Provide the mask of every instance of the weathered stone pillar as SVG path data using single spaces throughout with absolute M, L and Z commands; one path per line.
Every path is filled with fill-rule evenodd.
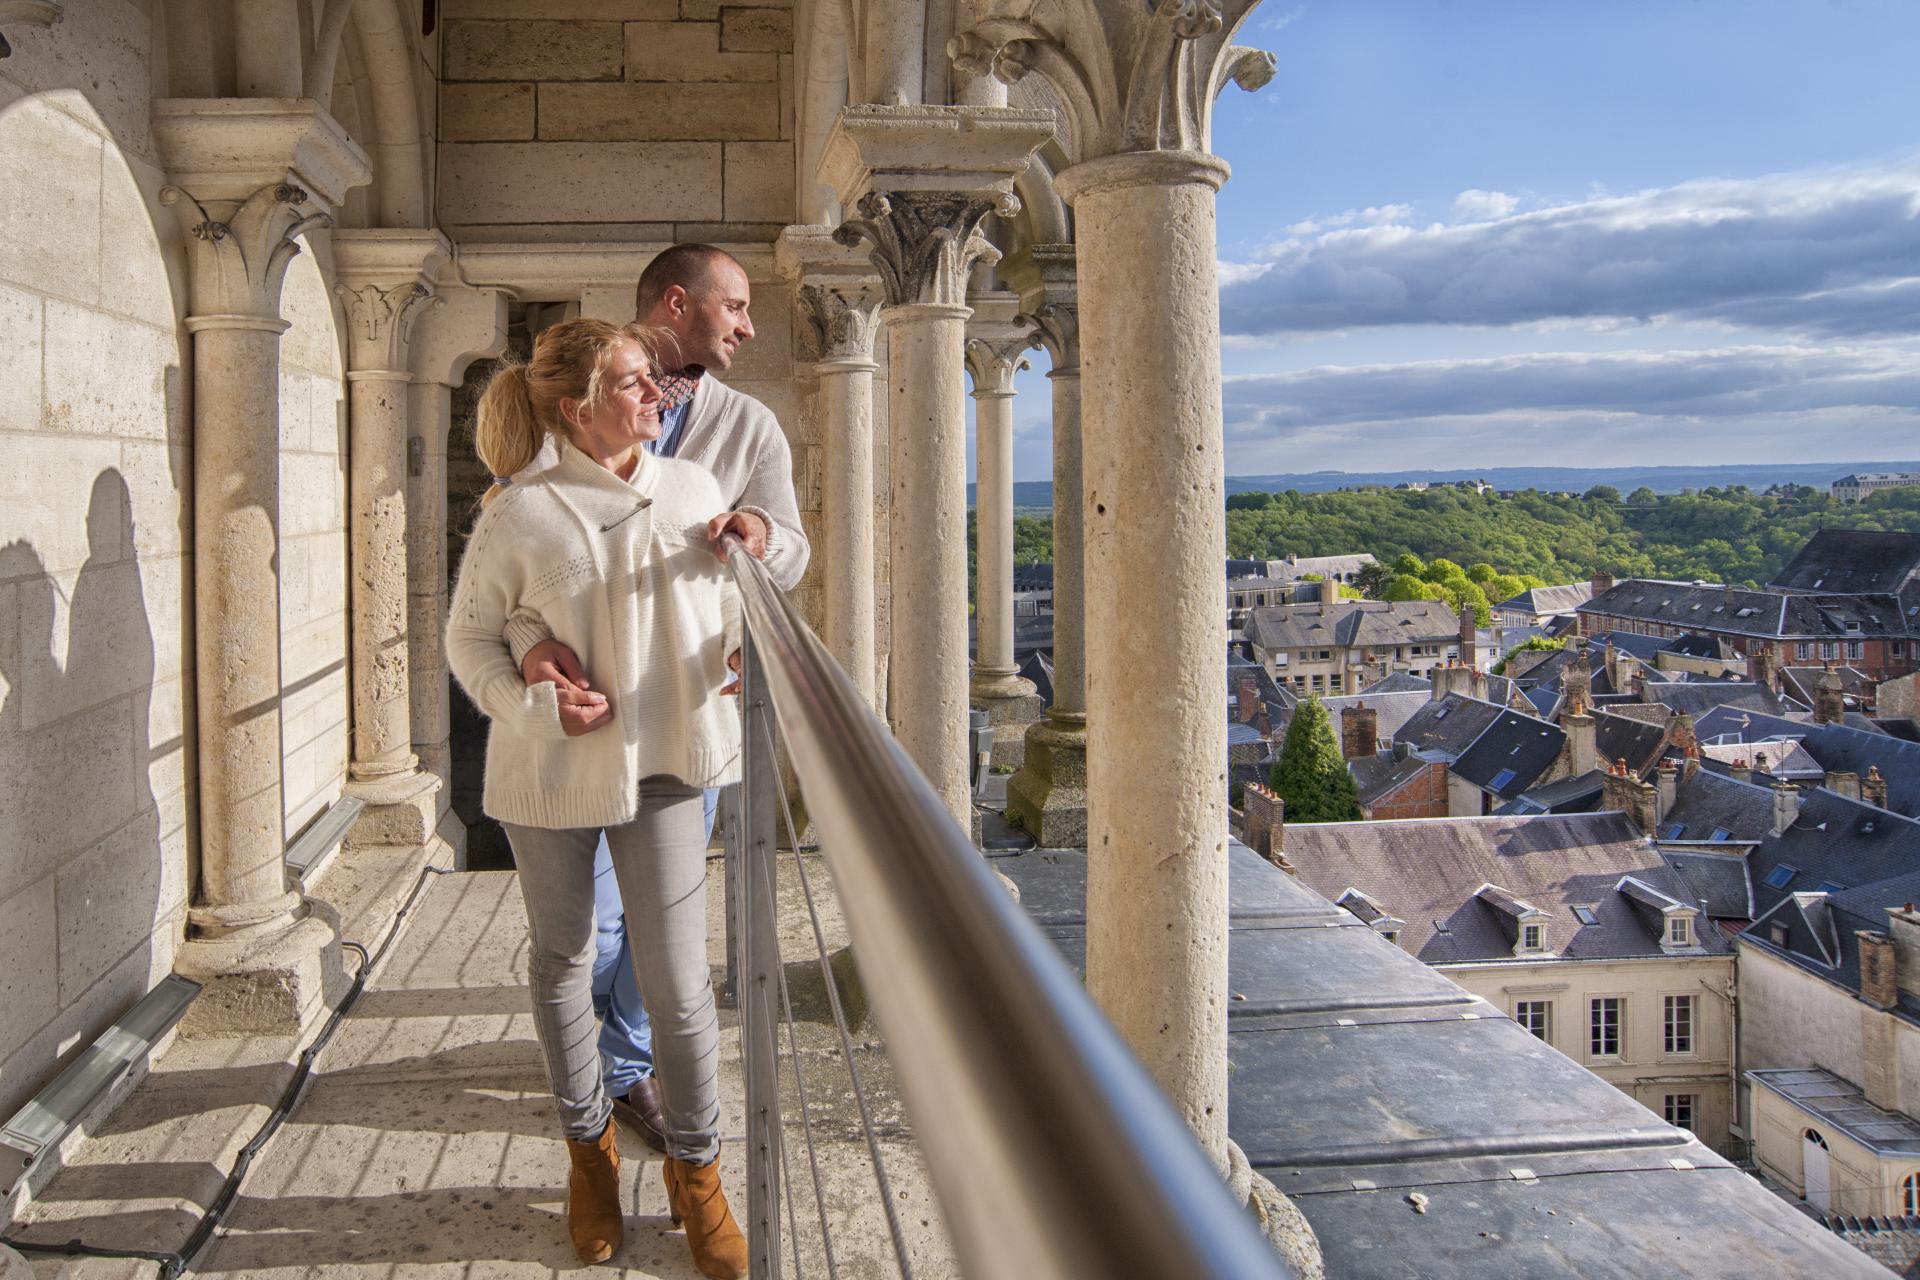
M 875 608 L 873 379 L 879 367 L 873 358 L 881 294 L 868 262 L 832 239 L 832 228 L 792 226 L 784 230 L 775 250 L 783 275 L 793 283 L 799 356 L 817 384 L 817 413 L 826 448 L 821 473 L 825 554 L 817 560 L 824 597 L 824 640 L 870 704 L 878 707 Z
M 413 323 L 432 300 L 434 272 L 451 254 L 446 238 L 434 230 L 375 229 L 342 232 L 335 235 L 336 285 L 348 322 L 353 733 L 347 792 L 368 803 L 348 838 L 356 845 L 422 845 L 433 834 L 439 777 L 423 769 L 412 748 L 408 594 L 407 483 L 411 388 L 409 342 Z
M 1227 1134 L 1227 758 L 1221 710 L 1225 679 L 1223 458 L 1214 198 L 1228 167 L 1206 151 L 1211 99 L 1229 70 L 1251 82 L 1272 59 L 1227 43 L 1254 0 L 1147 6 L 1122 0 L 1072 0 L 1043 11 L 1008 0 L 988 0 L 986 17 L 948 46 L 959 65 L 1012 82 L 1030 71 L 1046 77 L 1062 104 L 1079 161 L 1056 177 L 1056 189 L 1075 209 L 1085 427 L 1085 607 L 1089 785 L 1087 971 L 1088 988 L 1178 1107 L 1224 1176 L 1236 1168 Z
M 329 973 L 338 973 L 338 939 L 286 877 L 280 699 L 278 379 L 281 287 L 300 235 L 329 221 L 323 210 L 371 175 L 365 155 L 321 108 L 307 100 L 171 100 L 155 102 L 153 133 L 173 180 L 160 197 L 181 219 L 187 251 L 190 298 L 186 327 L 193 335 L 194 473 L 194 580 L 200 843 L 199 876 L 177 969 L 209 985 L 188 1016 L 188 1030 L 274 1033 L 295 1031 L 320 1006 Z
M 1025 762 L 1009 782 L 1007 812 L 1044 847 L 1081 847 L 1087 843 L 1086 721 L 1082 555 L 1082 486 L 1081 383 L 1075 263 L 1071 245 L 1037 245 L 1020 251 L 1001 264 L 1001 276 L 1019 290 L 1038 342 L 1051 356 L 1053 492 L 1053 700 L 1044 717 L 1027 729 Z
M 1024 761 L 1025 729 L 1038 718 L 1041 707 L 1033 683 L 1019 675 L 1015 658 L 1013 604 L 1013 513 L 1012 410 L 1015 374 L 1029 365 L 1030 327 L 1018 319 L 1019 300 L 1011 294 L 987 293 L 972 297 L 973 315 L 967 325 L 966 364 L 974 385 L 976 443 L 976 654 L 970 685 L 971 706 L 987 711 L 994 731 L 993 764 L 1015 769 Z
M 967 747 L 968 699 L 965 550 L 964 357 L 967 276 L 976 260 L 997 253 L 979 232 L 980 219 L 997 206 L 1012 211 L 1012 178 L 1055 129 L 1051 113 L 992 108 L 860 107 L 843 112 L 828 142 L 822 168 L 845 206 L 858 212 L 834 234 L 843 245 L 867 242 L 882 284 L 889 345 L 889 422 L 892 444 L 892 634 L 889 716 L 895 735 L 963 826 L 972 826 Z
M 409 722 L 412 751 L 441 784 L 436 797 L 440 830 L 448 832 L 450 796 L 450 690 L 444 647 L 447 600 L 447 443 L 451 426 L 453 388 L 461 383 L 472 360 L 497 357 L 506 347 L 509 295 L 502 290 L 469 288 L 441 280 L 432 306 L 418 318 L 408 350 L 412 377 L 410 431 L 407 443 L 407 637 L 409 668 Z M 456 842 L 462 835 L 456 827 L 449 834 Z

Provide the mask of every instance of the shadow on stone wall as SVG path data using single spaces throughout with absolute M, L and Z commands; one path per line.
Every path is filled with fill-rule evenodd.
M 74 1053 L 149 988 L 155 927 L 183 894 L 178 869 L 170 891 L 161 818 L 151 786 L 150 712 L 156 668 L 154 636 L 137 556 L 129 488 L 121 472 L 110 467 L 95 478 L 86 515 L 87 553 L 67 599 L 36 548 L 24 540 L 0 546 L 0 580 L 17 591 L 17 642 L 0 645 L 0 674 L 7 686 L 0 721 L 7 745 L 6 803 L 0 803 L 0 871 L 20 952 L 0 979 L 0 1006 L 6 1009 L 0 1060 L 53 1029 Z M 44 1084 L 60 1066 L 52 1042 L 7 1078 L 0 1114 Z

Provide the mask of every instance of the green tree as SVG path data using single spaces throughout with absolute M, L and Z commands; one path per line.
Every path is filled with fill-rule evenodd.
M 1438 585 L 1410 575 L 1396 574 L 1381 592 L 1380 599 L 1388 601 L 1404 601 L 1439 600 L 1444 599 L 1444 590 Z
M 1381 599 L 1381 593 L 1393 576 L 1393 569 L 1389 566 L 1377 562 L 1364 565 L 1355 573 L 1355 584 L 1364 596 Z
M 1603 484 L 1591 487 L 1584 495 L 1584 501 L 1618 505 L 1621 501 L 1621 496 L 1617 488 Z
M 1650 487 L 1642 485 L 1633 490 L 1626 498 L 1627 504 L 1634 506 L 1653 506 L 1658 504 L 1658 496 Z
M 1483 586 L 1496 577 L 1498 572 L 1492 564 L 1482 561 L 1470 565 L 1465 572 L 1468 579 Z
M 1395 557 L 1389 564 L 1394 574 L 1419 578 L 1425 577 L 1426 566 L 1420 557 L 1410 552 L 1406 552 Z
M 1270 771 L 1269 785 L 1284 800 L 1284 819 L 1294 823 L 1353 821 L 1361 818 L 1356 788 L 1339 748 L 1327 711 L 1317 697 L 1310 697 L 1295 707 L 1279 757 Z
M 1531 636 L 1525 641 L 1508 650 L 1491 669 L 1493 675 L 1503 675 L 1515 655 L 1523 652 L 1559 650 L 1565 648 L 1565 640 L 1543 636 Z
M 1456 561 L 1443 557 L 1437 557 L 1427 562 L 1424 572 L 1419 575 L 1430 582 L 1444 582 L 1454 577 L 1466 578 L 1466 572 Z

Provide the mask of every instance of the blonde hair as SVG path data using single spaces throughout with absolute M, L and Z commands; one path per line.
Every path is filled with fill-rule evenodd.
M 505 365 L 495 372 L 478 402 L 475 440 L 477 454 L 496 478 L 481 500 L 490 502 L 510 477 L 533 462 L 548 435 L 569 439 L 569 425 L 560 410 L 561 400 L 575 400 L 585 409 L 599 404 L 607 395 L 606 374 L 618 349 L 628 341 L 639 344 L 650 363 L 656 362 L 661 337 L 654 329 L 635 323 L 617 326 L 604 320 L 585 318 L 560 322 L 537 335 L 529 361 Z

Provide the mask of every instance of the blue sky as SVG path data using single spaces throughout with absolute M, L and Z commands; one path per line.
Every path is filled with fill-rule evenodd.
M 1239 37 L 1277 55 L 1275 81 L 1253 95 L 1229 86 L 1216 109 L 1214 147 L 1235 169 L 1219 200 L 1228 474 L 1376 468 L 1389 456 L 1410 467 L 1901 458 L 1920 453 L 1920 5 L 1912 0 L 1529 0 L 1267 0 Z M 1049 478 L 1044 377 L 1022 376 L 1016 411 L 1016 476 Z

